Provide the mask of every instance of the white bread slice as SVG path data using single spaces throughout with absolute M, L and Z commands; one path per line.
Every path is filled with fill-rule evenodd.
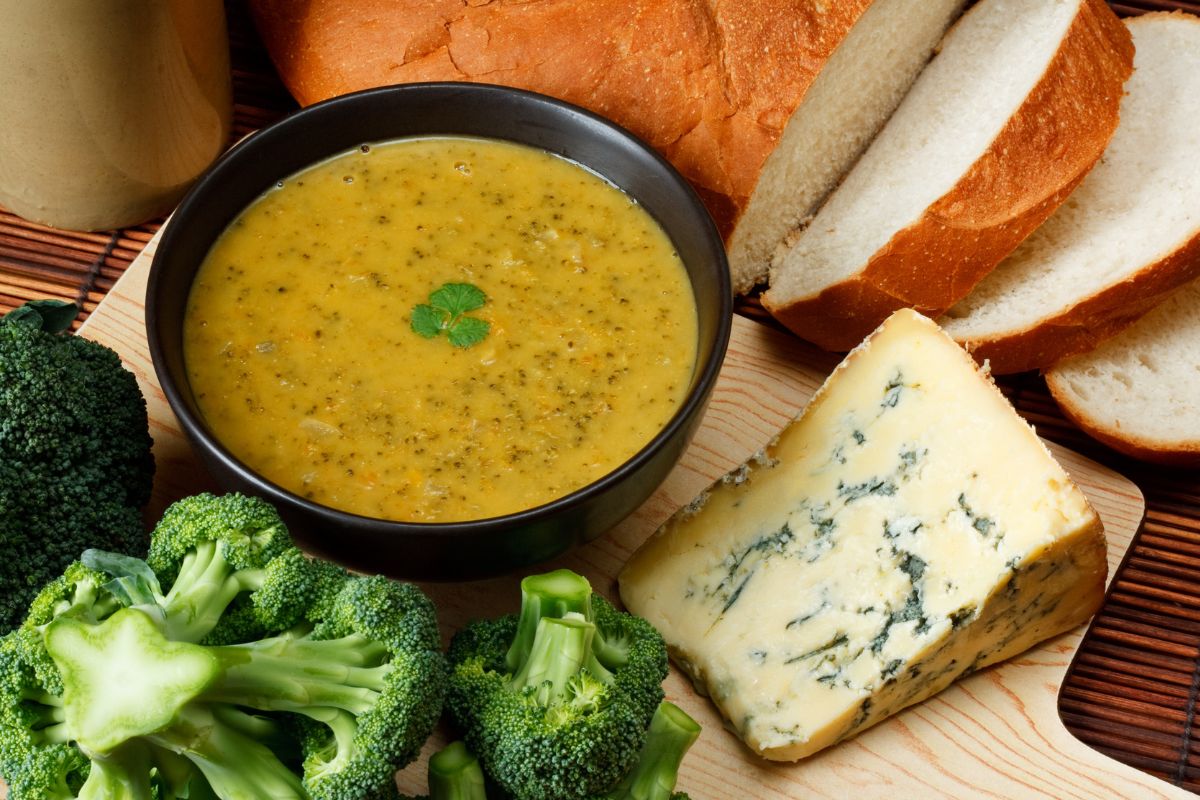
M 827 349 L 849 349 L 898 307 L 910 306 L 929 314 L 941 314 L 958 300 L 1052 213 L 1099 158 L 1116 127 L 1121 88 L 1131 70 L 1132 48 L 1128 31 L 1101 0 L 982 0 L 960 19 L 883 130 L 791 247 L 785 247 L 773 265 L 764 304 L 786 326 Z
M 1071 355 L 1087 351 L 1139 318 L 1171 290 L 1200 275 L 1200 91 L 1200 18 L 1192 15 L 1158 13 L 1127 21 L 1136 49 L 1133 75 L 1126 86 L 1119 126 L 1101 160 L 1060 209 L 938 321 L 945 331 L 998 374 L 1045 367 Z
M 1106 341 L 1090 353 L 1069 358 L 1045 372 L 1046 383 L 1066 416 L 1095 438 L 1121 452 L 1143 460 L 1187 466 L 1200 466 L 1200 279 L 1185 285 L 1132 325 Z
M 965 0 L 874 0 L 818 73 L 763 166 L 750 198 L 727 243 L 734 292 L 745 293 L 767 278 L 771 255 L 785 238 L 807 220 L 853 164 L 898 105 L 945 32 L 961 12 Z

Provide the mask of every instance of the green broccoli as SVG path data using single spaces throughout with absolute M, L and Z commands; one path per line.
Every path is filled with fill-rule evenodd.
M 397 791 L 374 796 L 370 800 L 487 800 L 485 779 L 478 761 L 462 741 L 454 741 L 432 755 L 427 764 L 427 778 L 430 794 L 415 796 L 402 794 Z
M 154 468 L 145 402 L 133 374 L 123 368 L 117 353 L 93 341 L 64 333 L 77 313 L 76 306 L 55 301 L 33 301 L 0 318 L 0 551 L 6 556 L 0 570 L 0 633 L 16 626 L 38 590 L 57 575 L 88 546 L 142 554 L 148 541 L 140 511 L 150 497 Z
M 471 750 L 477 754 L 487 775 L 502 789 L 519 800 L 584 798 L 597 795 L 620 780 L 636 761 L 652 717 L 663 698 L 662 684 L 668 670 L 664 640 L 646 620 L 617 611 L 602 597 L 593 595 L 586 579 L 565 570 L 523 580 L 521 614 L 473 622 L 455 636 L 450 647 L 451 674 L 448 707 Z
M 484 776 L 478 761 L 462 741 L 455 741 L 436 753 L 430 758 L 428 766 L 428 780 L 430 792 L 430 800 L 486 800 Z
M 618 784 L 588 800 L 689 800 L 688 794 L 673 791 L 682 759 L 701 731 L 701 727 L 681 709 L 668 701 L 662 701 L 652 718 L 642 749 L 633 767 Z M 484 776 L 478 761 L 462 741 L 455 741 L 433 755 L 428 764 L 429 795 L 416 798 L 398 796 L 392 800 L 487 800 Z
M 634 766 L 617 785 L 602 793 L 591 800 L 689 800 L 687 794 L 674 791 L 680 765 L 684 756 L 701 732 L 701 727 L 679 707 L 663 700 L 652 718 L 643 747 Z
M 447 675 L 432 604 L 416 587 L 381 577 L 356 577 L 333 565 L 304 557 L 292 544 L 285 527 L 270 504 L 240 495 L 199 495 L 174 504 L 154 530 L 148 560 L 90 550 L 37 596 L 24 625 L 0 640 L 0 771 L 11 783 L 11 799 L 113 797 L 131 800 L 179 798 L 357 800 L 395 793 L 394 772 L 415 758 L 441 713 Z

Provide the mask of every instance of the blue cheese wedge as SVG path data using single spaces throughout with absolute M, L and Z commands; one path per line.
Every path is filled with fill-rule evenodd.
M 896 313 L 838 367 L 802 414 L 758 457 L 730 474 L 667 522 L 633 557 L 620 575 L 620 593 L 627 607 L 659 627 L 679 664 L 715 703 L 750 749 L 771 760 L 796 760 L 839 742 L 940 691 L 954 680 L 1085 622 L 1100 604 L 1107 572 L 1102 523 L 1081 492 L 972 359 L 925 317 L 905 309 Z

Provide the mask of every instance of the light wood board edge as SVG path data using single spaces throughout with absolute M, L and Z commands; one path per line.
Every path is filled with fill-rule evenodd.
M 1083 629 L 1056 638 L 1008 662 L 975 675 L 853 739 L 798 764 L 774 764 L 757 758 L 726 730 L 712 706 L 674 669 L 665 686 L 667 695 L 701 723 L 705 730 L 685 761 L 678 785 L 698 800 L 735 797 L 758 798 L 828 797 L 953 798 L 1095 797 L 1190 798 L 1191 794 L 1104 756 L 1071 736 L 1057 715 L 1057 692 Z M 615 597 L 615 576 L 630 554 L 672 511 L 771 439 L 799 410 L 823 380 L 833 362 L 799 342 L 748 320 L 736 318 L 729 356 L 699 434 L 669 479 L 642 508 L 610 533 L 548 566 L 566 566 L 587 574 L 597 588 Z M 155 378 L 144 335 L 144 296 L 150 260 L 159 239 L 155 237 L 79 331 L 114 348 L 137 376 L 147 399 L 159 472 L 149 517 L 155 519 L 167 502 L 210 486 L 210 479 L 196 463 Z M 1111 575 L 1126 551 L 1145 511 L 1140 491 L 1127 478 L 1053 443 L 1050 449 L 1081 486 L 1105 522 Z M 507 577 L 468 584 L 424 586 L 438 605 L 444 634 L 473 616 L 517 609 L 517 578 Z M 402 790 L 425 791 L 425 759 L 446 740 L 444 728 L 428 743 L 420 760 L 399 774 Z

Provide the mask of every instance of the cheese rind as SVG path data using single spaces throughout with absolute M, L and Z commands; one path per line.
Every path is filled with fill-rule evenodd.
M 768 759 L 793 761 L 836 743 L 941 690 L 958 677 L 1018 653 L 1089 618 L 1102 599 L 1106 568 L 1105 542 L 1099 519 L 1086 499 L 975 363 L 931 322 L 913 311 L 898 311 L 836 370 L 807 408 L 760 456 L 719 481 L 704 496 L 675 515 L 635 554 L 620 576 L 620 593 L 627 607 L 659 627 L 677 662 L 713 700 L 748 746 Z

